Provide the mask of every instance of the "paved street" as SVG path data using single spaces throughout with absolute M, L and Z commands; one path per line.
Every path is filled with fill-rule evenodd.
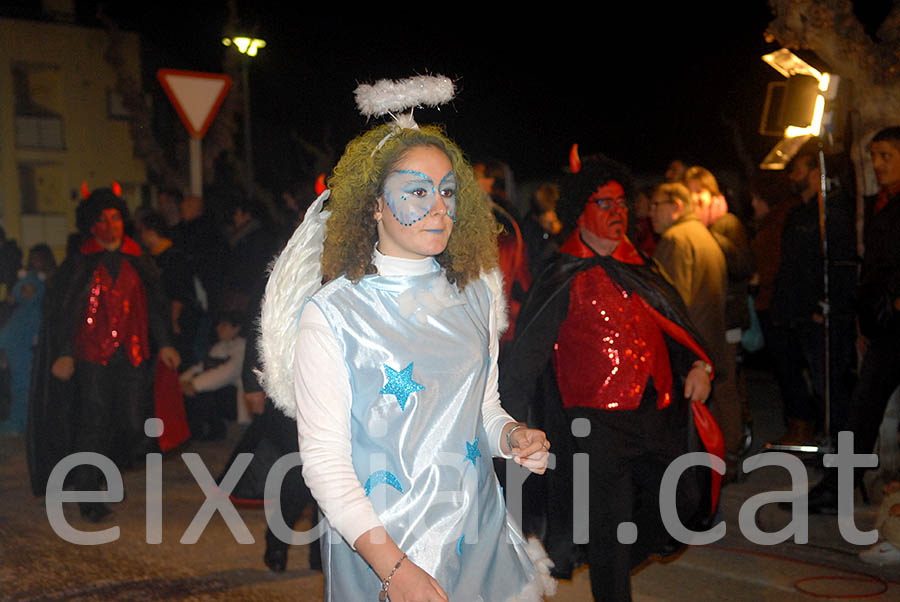
M 146 472 L 140 468 L 123 473 L 127 500 L 115 505 L 116 515 L 108 522 L 94 526 L 81 520 L 75 504 L 66 504 L 65 517 L 75 529 L 96 530 L 119 527 L 119 538 L 111 543 L 92 546 L 75 545 L 64 540 L 52 530 L 43 500 L 31 496 L 21 437 L 0 437 L 0 599 L 7 601 L 107 600 L 264 601 L 318 601 L 322 599 L 322 575 L 308 568 L 308 548 L 295 546 L 290 553 L 286 573 L 272 574 L 263 563 L 265 520 L 262 507 L 242 507 L 238 510 L 255 542 L 239 544 L 220 515 L 215 514 L 195 544 L 181 544 L 181 539 L 205 498 L 180 453 L 197 452 L 212 475 L 219 474 L 242 428 L 233 424 L 226 441 L 193 444 L 166 456 L 163 462 L 163 516 L 161 544 L 146 544 Z M 900 600 L 900 567 L 876 567 L 861 563 L 855 555 L 859 548 L 843 541 L 835 517 L 810 516 L 808 544 L 787 542 L 771 546 L 754 545 L 741 534 L 738 522 L 740 506 L 757 493 L 788 489 L 788 472 L 775 466 L 758 469 L 723 490 L 720 517 L 726 524 L 726 535 L 714 544 L 692 547 L 669 563 L 650 563 L 636 572 L 633 579 L 636 602 L 673 601 L 768 601 L 787 602 L 856 597 L 872 600 Z M 748 387 L 753 411 L 757 445 L 780 434 L 780 410 L 770 377 L 763 371 L 749 371 Z M 560 582 L 554 601 L 590 601 L 588 574 L 583 566 L 570 581 Z M 761 531 L 774 532 L 788 524 L 789 515 L 772 504 L 761 507 L 756 520 Z M 871 529 L 877 507 L 858 504 L 854 518 L 859 529 Z M 821 474 L 814 457 L 807 464 L 812 481 Z M 311 525 L 308 516 L 301 528 Z

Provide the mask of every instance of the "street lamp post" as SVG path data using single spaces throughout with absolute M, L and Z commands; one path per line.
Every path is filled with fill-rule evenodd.
M 245 160 L 247 172 L 247 196 L 251 198 L 254 185 L 254 176 L 252 152 L 252 143 L 250 111 L 249 66 L 250 57 L 256 56 L 259 48 L 266 47 L 266 42 L 260 39 L 245 37 L 236 37 L 232 38 L 223 38 L 222 43 L 226 46 L 235 46 L 242 55 L 242 82 L 244 103 Z

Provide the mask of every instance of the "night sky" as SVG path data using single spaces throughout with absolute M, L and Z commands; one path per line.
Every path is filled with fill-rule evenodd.
M 764 0 L 708 3 L 708 8 L 649 8 L 648 3 L 631 3 L 635 8 L 599 6 L 561 17 L 548 14 L 549 3 L 525 14 L 473 11 L 470 20 L 423 17 L 420 4 L 396 10 L 408 16 L 347 22 L 290 7 L 285 3 L 239 2 L 242 22 L 268 43 L 251 62 L 253 136 L 258 179 L 273 187 L 299 154 L 290 132 L 317 143 L 330 131 L 330 142 L 339 149 L 367 125 L 354 106 L 353 90 L 359 82 L 438 72 L 457 80 L 457 99 L 439 112 L 429 109 L 415 113 L 421 122 L 439 121 L 471 157 L 492 156 L 510 163 L 518 179 L 557 173 L 572 143 L 578 142 L 583 153 L 603 152 L 630 164 L 636 172 L 662 171 L 668 159 L 678 156 L 716 168 L 732 168 L 736 161 L 732 135 L 722 118 L 736 120 L 755 161 L 761 160 L 776 140 L 756 135 L 767 82 L 782 77 L 758 58 L 777 47 L 762 39 L 770 14 Z M 110 3 L 106 10 L 126 27 L 142 30 L 146 49 L 145 68 L 151 76 L 159 67 L 220 71 L 224 49 L 220 42 L 226 12 L 221 2 L 163 2 L 138 11 L 132 3 Z M 80 3 L 79 11 L 88 12 L 90 3 Z
M 781 46 L 764 42 L 763 34 L 771 15 L 765 0 L 673 3 L 669 9 L 642 2 L 598 3 L 563 16 L 552 15 L 550 2 L 519 12 L 471 11 L 471 19 L 439 17 L 440 11 L 420 4 L 392 5 L 393 19 L 373 9 L 365 22 L 345 3 L 331 5 L 332 15 L 325 17 L 305 3 L 238 2 L 243 26 L 268 42 L 251 64 L 253 137 L 257 179 L 272 190 L 302 168 L 303 159 L 292 133 L 316 144 L 327 139 L 338 151 L 367 125 L 354 106 L 353 91 L 357 83 L 436 72 L 456 79 L 458 91 L 453 104 L 440 110 L 416 111 L 419 122 L 439 121 L 472 158 L 491 156 L 509 162 L 519 180 L 558 174 L 572 143 L 578 142 L 584 155 L 600 151 L 629 164 L 636 173 L 647 175 L 661 173 L 673 156 L 717 170 L 740 170 L 730 121 L 735 123 L 752 160 L 757 164 L 778 140 L 757 134 L 767 83 L 783 78 L 759 58 Z M 106 11 L 126 28 L 142 32 L 145 50 L 146 86 L 156 86 L 155 71 L 161 67 L 221 72 L 223 52 L 233 52 L 220 44 L 227 11 L 221 2 L 176 2 L 161 0 L 145 7 L 133 2 L 108 2 Z M 98 2 L 75 2 L 80 17 L 89 18 Z M 356 19 L 349 23 L 336 17 L 345 12 Z

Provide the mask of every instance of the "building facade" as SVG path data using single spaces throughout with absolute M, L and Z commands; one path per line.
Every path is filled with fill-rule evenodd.
M 115 91 L 116 72 L 103 58 L 111 40 L 105 30 L 66 23 L 0 18 L 0 222 L 9 238 L 15 238 L 25 253 L 34 244 L 44 242 L 51 246 L 59 259 L 63 257 L 67 236 L 75 230 L 75 208 L 80 199 L 83 181 L 91 189 L 111 186 L 113 180 L 121 184 L 123 197 L 132 209 L 139 205 L 147 187 L 147 171 L 144 162 L 135 156 L 128 115 Z M 140 42 L 138 34 L 122 32 L 124 67 L 137 83 L 141 81 Z

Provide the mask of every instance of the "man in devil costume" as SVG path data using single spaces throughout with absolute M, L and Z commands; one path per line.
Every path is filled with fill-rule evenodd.
M 568 577 L 579 559 L 573 536 L 572 494 L 578 479 L 589 475 L 589 499 L 577 499 L 589 509 L 589 541 L 586 548 L 594 598 L 605 601 L 630 600 L 630 570 L 654 554 L 675 552 L 681 546 L 667 534 L 660 515 L 659 490 L 664 470 L 681 454 L 702 448 L 694 438 L 693 419 L 708 421 L 700 434 L 707 447 L 721 455 L 721 435 L 702 403 L 710 393 L 712 368 L 681 299 L 655 263 L 636 249 L 627 238 L 627 204 L 633 197 L 633 182 L 626 167 L 601 155 L 572 165 L 575 172 L 564 180 L 557 212 L 569 237 L 534 283 L 518 318 L 515 339 L 501 366 L 501 399 L 514 417 L 546 431 L 553 440 L 557 466 L 540 482 L 532 478 L 524 483 L 525 529 L 541 535 L 560 577 Z M 711 514 L 719 486 L 707 469 L 691 468 L 681 478 L 676 495 L 679 518 L 686 527 L 697 530 Z M 588 453 L 588 475 L 573 474 L 573 453 Z M 638 527 L 636 540 L 619 531 L 619 525 L 632 522 Z
M 59 460 L 71 453 L 85 451 L 99 453 L 114 461 L 119 467 L 130 465 L 156 445 L 144 433 L 144 421 L 153 415 L 153 341 L 162 363 L 173 370 L 181 362 L 172 342 L 167 305 L 155 265 L 134 240 L 124 234 L 125 202 L 110 189 L 97 189 L 81 202 L 76 211 L 77 226 L 83 240 L 79 250 L 62 264 L 50 284 L 43 313 L 31 393 L 27 431 L 27 450 L 33 493 L 44 495 L 50 473 Z M 100 491 L 104 476 L 96 466 L 84 464 L 74 468 L 67 483 L 80 491 Z M 98 523 L 112 512 L 101 502 L 79 502 L 82 518 Z

